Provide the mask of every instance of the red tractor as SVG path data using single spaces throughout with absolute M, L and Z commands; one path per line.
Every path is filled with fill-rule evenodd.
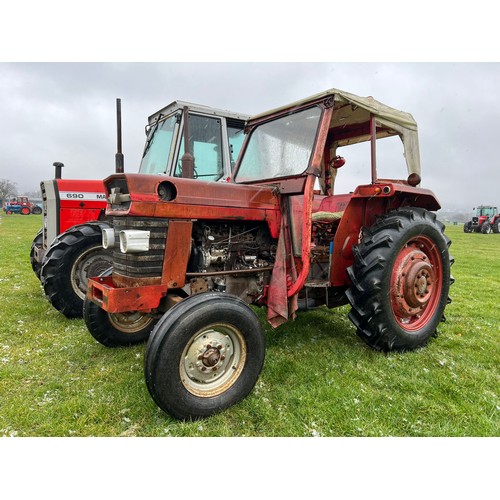
M 472 219 L 464 224 L 464 233 L 480 232 L 484 234 L 488 234 L 492 232 L 496 233 L 500 233 L 500 216 L 498 212 L 498 208 L 495 206 L 489 206 L 481 205 L 474 209 L 476 212 Z
M 102 180 L 61 179 L 62 163 L 54 163 L 56 170 L 55 179 L 41 182 L 43 202 L 43 226 L 33 241 L 30 258 L 33 269 L 41 281 L 46 296 L 53 306 L 69 318 L 82 317 L 83 302 L 87 289 L 87 280 L 89 276 L 99 275 L 112 264 L 111 252 L 102 248 L 102 230 L 110 227 L 110 218 L 105 214 L 106 197 Z M 143 174 L 181 176 L 181 160 L 185 130 L 189 129 L 195 158 L 191 176 L 204 181 L 227 181 L 230 175 L 244 138 L 243 131 L 246 115 L 181 101 L 175 101 L 149 117 L 146 132 L 147 138 L 139 172 Z M 121 117 L 120 102 L 118 99 L 118 151 L 116 157 L 116 172 L 123 172 L 123 156 L 121 152 Z
M 5 203 L 2 209 L 6 214 L 11 214 L 16 213 L 20 214 L 25 215 L 33 214 L 38 215 L 42 213 L 41 207 L 36 204 L 31 202 L 27 196 L 15 196 L 10 200 Z
M 274 328 L 294 318 L 299 309 L 351 305 L 349 316 L 359 336 L 371 347 L 380 351 L 407 351 L 424 346 L 444 318 L 451 278 L 450 241 L 435 213 L 441 206 L 432 191 L 421 187 L 417 126 L 412 116 L 374 100 L 334 89 L 253 117 L 247 122 L 245 142 L 229 183 L 209 183 L 191 179 L 138 174 L 113 174 L 104 180 L 110 226 L 103 233 L 103 247 L 113 250 L 113 269 L 89 280 L 83 315 L 91 335 L 105 346 L 120 346 L 148 340 L 145 356 L 145 380 L 151 396 L 159 407 L 179 419 L 206 417 L 234 405 L 252 391 L 262 369 L 265 353 L 264 329 L 249 305 L 266 306 L 268 321 Z M 372 179 L 346 194 L 334 194 L 335 177 L 345 161 L 338 151 L 366 142 Z M 381 178 L 377 147 L 391 136 L 402 141 L 401 164 L 408 168 L 404 179 Z M 190 140 L 183 155 L 188 159 L 193 149 Z M 189 177 L 188 161 L 182 173 Z

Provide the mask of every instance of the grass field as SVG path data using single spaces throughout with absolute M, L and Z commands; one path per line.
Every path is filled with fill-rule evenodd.
M 179 422 L 159 410 L 150 397 L 143 376 L 144 345 L 115 349 L 105 348 L 91 337 L 82 320 L 68 320 L 49 305 L 29 262 L 30 243 L 41 225 L 41 216 L 2 215 L 0 222 L 0 436 L 340 436 L 500 436 L 500 320 L 498 296 L 500 285 L 500 234 L 463 234 L 461 226 L 448 226 L 447 233 L 453 241 L 451 252 L 456 261 L 451 271 L 456 280 L 451 290 L 453 302 L 446 309 L 447 322 L 440 325 L 439 334 L 426 348 L 411 353 L 384 355 L 371 350 L 359 339 L 347 317 L 348 307 L 332 310 L 321 309 L 301 314 L 297 320 L 274 330 L 266 326 L 267 351 L 263 372 L 253 392 L 242 402 L 219 415 L 198 422 Z M 257 311 L 263 321 L 265 311 Z

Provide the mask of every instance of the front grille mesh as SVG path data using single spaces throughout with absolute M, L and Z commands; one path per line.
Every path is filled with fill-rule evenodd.
M 135 279 L 140 278 L 161 277 L 163 265 L 168 224 L 168 219 L 129 217 L 113 217 L 113 224 L 116 244 L 113 253 L 113 271 L 121 275 Z M 149 251 L 135 254 L 125 254 L 120 251 L 119 246 L 119 232 L 123 230 L 146 230 L 150 231 Z

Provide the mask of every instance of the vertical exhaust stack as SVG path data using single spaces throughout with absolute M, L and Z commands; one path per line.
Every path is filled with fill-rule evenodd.
M 124 156 L 122 153 L 122 141 L 121 118 L 121 99 L 117 97 L 116 102 L 117 126 L 117 152 L 115 156 L 115 173 L 124 173 Z
M 182 175 L 183 178 L 194 178 L 194 157 L 190 151 L 189 138 L 189 120 L 188 107 L 183 107 L 184 125 L 184 153 L 181 159 Z
M 62 169 L 64 166 L 64 164 L 60 162 L 54 162 L 53 165 L 55 168 L 55 179 L 61 179 L 62 177 Z

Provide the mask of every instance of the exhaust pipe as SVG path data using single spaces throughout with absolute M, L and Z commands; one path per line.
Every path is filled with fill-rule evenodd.
M 55 179 L 61 179 L 62 177 L 62 169 L 64 166 L 64 164 L 60 162 L 54 162 L 53 165 L 55 168 Z
M 116 102 L 117 128 L 117 152 L 115 156 L 115 173 L 124 173 L 124 156 L 122 153 L 122 140 L 121 117 L 121 99 L 117 97 Z

